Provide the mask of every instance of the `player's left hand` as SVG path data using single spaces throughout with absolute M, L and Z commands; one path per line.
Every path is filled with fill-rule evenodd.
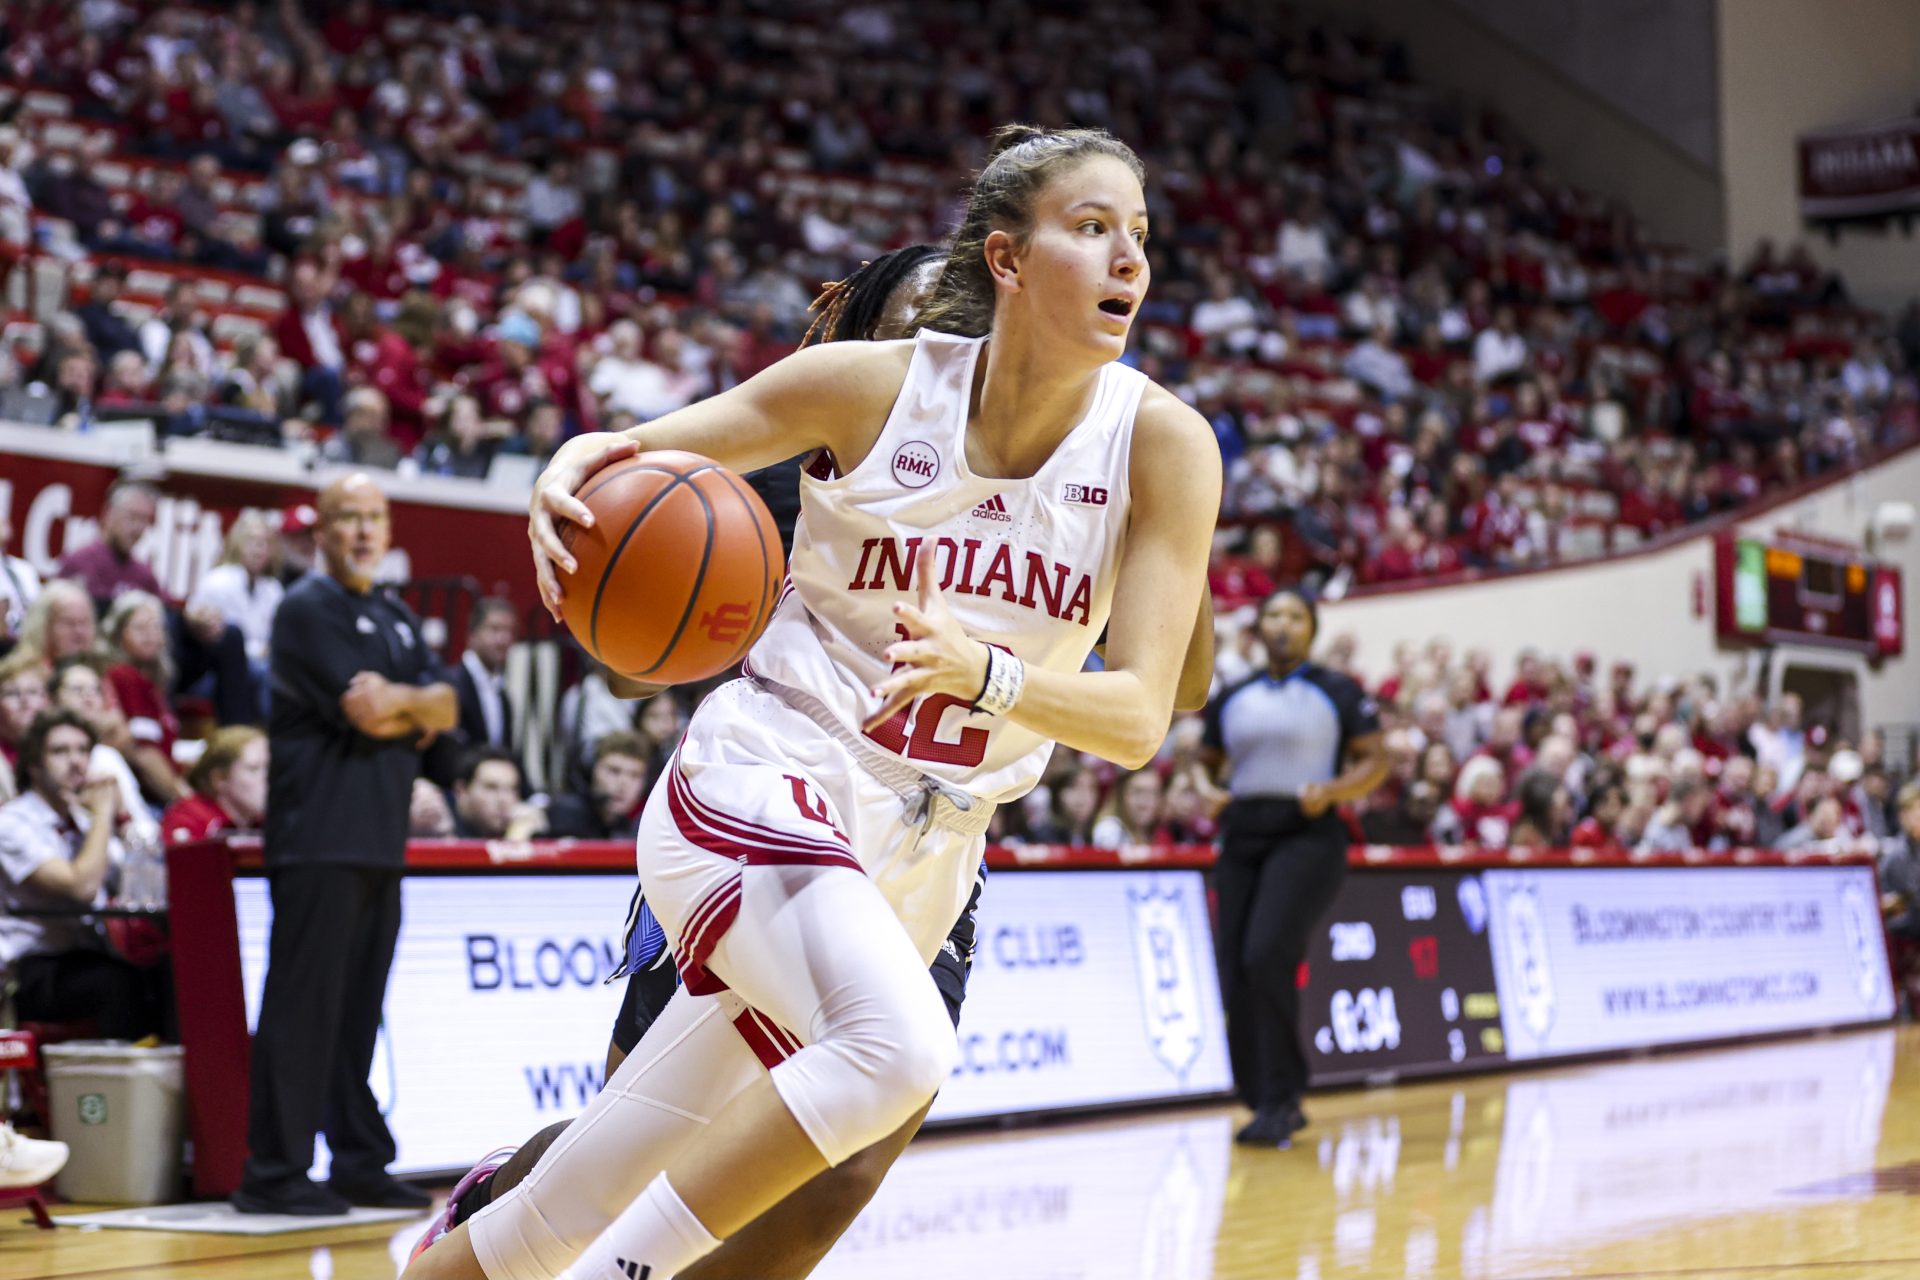
M 969 636 L 947 606 L 933 579 L 934 556 L 924 546 L 916 562 L 917 604 L 901 601 L 894 606 L 895 621 L 907 638 L 890 646 L 882 656 L 895 666 L 891 675 L 871 690 L 882 705 L 862 726 L 871 731 L 917 698 L 931 694 L 947 694 L 970 703 L 980 695 L 987 675 L 987 644 Z

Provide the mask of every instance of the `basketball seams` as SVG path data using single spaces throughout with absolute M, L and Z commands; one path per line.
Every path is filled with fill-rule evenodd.
M 730 472 L 722 470 L 722 478 L 740 501 L 743 509 L 753 527 L 760 550 L 762 563 L 760 597 L 753 624 L 748 630 L 745 637 L 731 656 L 729 667 L 738 662 L 762 631 L 768 608 L 770 565 L 765 533 L 750 490 Z
M 630 466 L 623 466 L 617 463 L 598 473 L 590 479 L 589 486 L 575 494 L 575 498 L 583 503 L 613 483 L 643 473 L 664 474 L 678 478 L 680 473 L 656 464 L 640 463 Z M 573 541 L 580 531 L 578 526 L 568 523 L 559 531 L 563 544 L 571 551 Z
M 630 471 L 646 471 L 673 476 L 672 481 L 660 489 L 635 516 L 618 543 L 611 550 L 603 567 L 590 616 L 588 646 L 597 660 L 602 660 L 598 640 L 598 623 L 609 580 L 625 549 L 642 524 L 669 494 L 701 470 L 709 469 L 713 464 L 682 473 L 663 467 L 642 464 Z M 707 535 L 711 543 L 711 527 Z
M 715 534 L 714 512 L 712 503 L 700 486 L 688 483 L 688 487 L 701 504 L 705 513 L 705 537 L 700 561 L 681 617 L 658 659 L 650 667 L 629 674 L 637 678 L 651 674 L 668 661 L 699 603 L 706 573 L 710 563 Z M 680 482 L 690 482 L 694 476 L 708 470 L 722 470 L 716 463 L 690 470 L 679 476 Z
M 774 530 L 756 494 L 724 466 L 697 455 L 671 451 L 634 458 L 607 468 L 576 495 L 595 506 L 604 526 L 577 552 L 584 561 L 601 555 L 592 596 L 579 591 L 579 605 L 568 610 L 569 626 L 579 625 L 585 647 L 595 658 L 629 677 L 680 682 L 671 672 L 702 669 L 725 653 L 725 665 L 736 665 L 771 618 L 780 600 L 776 572 L 785 566 L 775 558 Z M 728 601 L 721 615 L 702 616 L 708 578 L 719 564 Z M 740 625 L 732 610 L 749 609 L 747 633 L 728 650 L 710 642 L 720 640 L 719 628 Z M 699 556 L 691 555 L 695 516 L 673 492 L 684 483 L 701 507 Z M 652 493 L 617 489 L 620 480 L 648 471 L 663 478 Z M 646 593 L 666 592 L 668 599 L 642 603 L 615 588 L 649 582 Z M 697 620 L 709 629 L 706 638 L 693 646 L 700 654 L 676 655 L 689 642 L 688 626 Z M 731 594 L 742 587 L 741 577 L 758 571 L 757 600 L 740 601 Z M 640 546 L 635 542 L 649 520 L 664 521 L 653 542 Z M 667 636 L 665 609 L 676 597 L 684 606 Z M 629 551 L 644 557 L 621 578 L 617 570 Z M 603 652 L 599 634 L 602 616 L 608 618 L 608 643 L 618 656 Z M 732 495 L 740 516 L 721 512 L 722 496 Z M 752 545 L 734 522 L 742 516 L 753 525 Z M 653 658 L 635 650 L 634 641 L 653 642 Z M 647 553 L 658 546 L 673 548 L 666 561 Z M 718 482 L 698 478 L 705 470 L 718 473 Z M 756 571 L 748 545 L 760 552 Z

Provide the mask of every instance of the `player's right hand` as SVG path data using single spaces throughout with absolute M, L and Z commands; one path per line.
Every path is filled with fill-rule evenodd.
M 595 522 L 590 509 L 574 495 L 593 474 L 611 462 L 636 454 L 640 448 L 632 438 L 620 433 L 599 433 L 573 438 L 557 452 L 535 484 L 529 505 L 529 534 L 540 598 L 556 621 L 561 620 L 560 603 L 563 593 L 557 572 L 573 572 L 578 566 L 560 537 L 559 523 L 564 520 L 589 528 Z

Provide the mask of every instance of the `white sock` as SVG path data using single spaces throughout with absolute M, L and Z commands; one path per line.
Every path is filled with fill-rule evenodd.
M 720 1243 L 691 1212 L 662 1174 L 656 1175 L 641 1196 L 631 1203 L 571 1265 L 559 1280 L 667 1280 L 717 1248 Z

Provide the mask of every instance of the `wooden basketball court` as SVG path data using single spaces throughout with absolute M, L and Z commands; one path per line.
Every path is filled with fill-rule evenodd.
M 817 1273 L 823 1280 L 978 1280 L 1059 1280 L 1139 1275 L 1210 1280 L 1460 1277 L 1517 1280 L 1530 1277 L 1875 1280 L 1920 1277 L 1920 1028 L 1906 1027 L 1631 1061 L 1329 1095 L 1312 1100 L 1312 1124 L 1291 1152 L 1243 1152 L 1229 1142 L 1237 1116 L 1226 1108 L 1165 1112 L 996 1134 L 930 1138 L 915 1144 L 866 1214 Z M 391 1280 L 419 1225 L 248 1239 L 113 1231 L 38 1232 L 10 1220 L 0 1232 L 0 1280 L 83 1276 L 93 1280 Z

